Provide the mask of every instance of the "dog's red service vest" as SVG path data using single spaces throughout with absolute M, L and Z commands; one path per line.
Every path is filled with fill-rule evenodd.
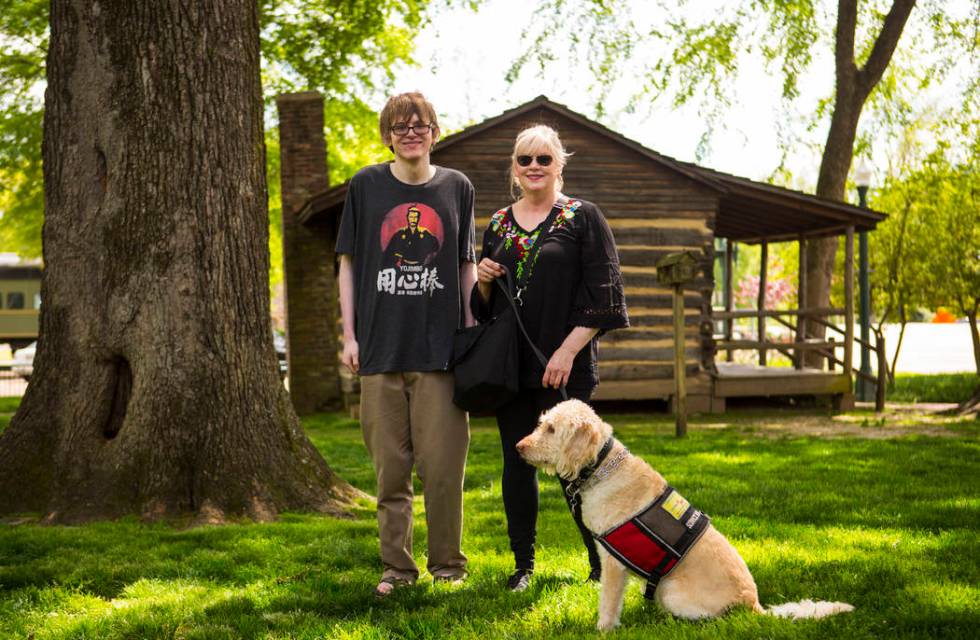
M 663 492 L 648 506 L 625 522 L 596 537 L 597 541 L 612 555 L 630 569 L 648 581 L 644 596 L 652 600 L 658 581 L 672 571 L 704 533 L 710 523 L 710 517 L 694 508 L 673 487 L 667 486 Z

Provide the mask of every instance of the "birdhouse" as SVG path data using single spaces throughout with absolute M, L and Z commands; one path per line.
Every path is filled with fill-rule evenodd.
M 656 267 L 657 279 L 660 284 L 671 285 L 682 285 L 695 279 L 699 262 L 697 253 L 693 251 L 686 251 L 682 252 L 669 254 L 658 260 Z

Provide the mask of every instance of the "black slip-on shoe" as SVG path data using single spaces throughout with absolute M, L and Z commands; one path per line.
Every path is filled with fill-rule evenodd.
M 533 570 L 529 569 L 518 569 L 507 579 L 507 588 L 511 591 L 518 592 L 526 590 L 529 586 Z

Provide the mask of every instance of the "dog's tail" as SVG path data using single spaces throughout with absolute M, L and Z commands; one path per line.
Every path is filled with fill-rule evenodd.
M 783 618 L 800 619 L 817 619 L 854 610 L 854 606 L 848 603 L 840 602 L 814 601 L 808 599 L 800 601 L 771 606 L 764 610 L 765 614 Z

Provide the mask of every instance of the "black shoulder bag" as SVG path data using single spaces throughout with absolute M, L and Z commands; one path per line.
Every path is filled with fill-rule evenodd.
M 488 322 L 457 330 L 454 337 L 454 347 L 452 364 L 454 375 L 454 404 L 469 412 L 489 413 L 514 398 L 519 391 L 518 328 L 543 366 L 547 367 L 548 360 L 530 338 L 521 320 L 513 295 L 512 277 L 509 271 L 504 266 L 505 276 L 495 280 L 509 304 L 503 311 L 491 318 Z M 564 400 L 568 397 L 563 384 L 560 389 Z

